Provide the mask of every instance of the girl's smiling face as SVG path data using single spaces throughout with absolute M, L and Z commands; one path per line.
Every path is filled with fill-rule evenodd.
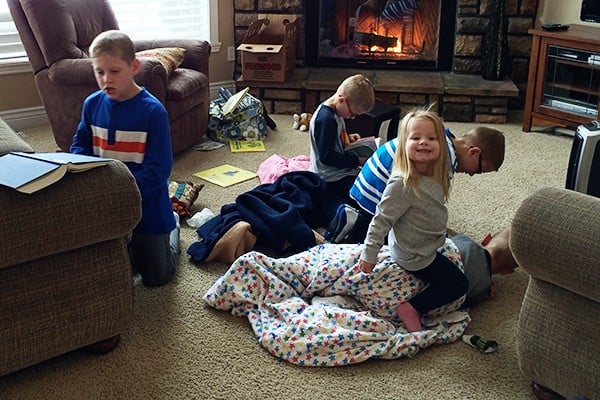
M 420 172 L 430 169 L 424 167 L 431 167 L 431 173 L 435 163 L 440 156 L 441 147 L 435 129 L 434 124 L 429 120 L 422 118 L 415 118 L 408 123 L 407 131 L 406 154 L 408 158 Z M 426 168 L 423 170 L 420 168 Z

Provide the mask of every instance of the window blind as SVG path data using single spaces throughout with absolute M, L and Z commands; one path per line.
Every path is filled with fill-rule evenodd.
M 8 9 L 8 6 L 6 2 L 0 2 L 0 61 L 20 58 L 25 57 L 25 52 L 20 40 L 19 36 Z
M 210 9 L 209 0 L 111 0 L 111 4 L 115 13 L 120 29 L 126 32 L 134 39 L 152 39 L 183 38 L 210 39 Z

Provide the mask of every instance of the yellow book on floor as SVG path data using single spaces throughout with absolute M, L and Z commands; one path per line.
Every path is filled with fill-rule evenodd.
M 236 152 L 262 152 L 266 151 L 266 149 L 263 140 L 240 140 L 236 141 L 230 141 L 229 143 L 231 152 L 235 153 Z
M 193 175 L 214 184 L 224 187 L 228 187 L 241 182 L 257 177 L 256 173 L 227 164 L 225 164 L 220 166 L 196 172 Z

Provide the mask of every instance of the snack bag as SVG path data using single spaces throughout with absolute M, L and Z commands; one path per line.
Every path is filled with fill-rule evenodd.
M 189 182 L 182 182 L 170 181 L 168 187 L 169 194 L 173 206 L 173 210 L 181 217 L 187 218 L 190 214 L 190 208 L 198 197 L 200 191 L 205 185 L 201 184 Z

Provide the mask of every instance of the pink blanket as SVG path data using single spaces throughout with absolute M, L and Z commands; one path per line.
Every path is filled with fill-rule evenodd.
M 275 182 L 282 174 L 294 171 L 305 171 L 309 169 L 310 161 L 309 156 L 301 155 L 290 158 L 280 155 L 274 154 L 261 163 L 257 172 L 259 179 L 262 184 Z

